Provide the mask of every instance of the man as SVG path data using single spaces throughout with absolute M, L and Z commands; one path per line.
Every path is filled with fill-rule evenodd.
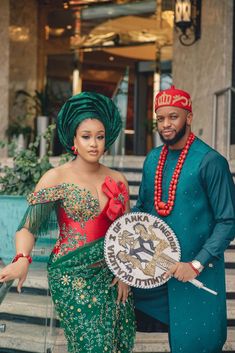
M 179 241 L 181 249 L 181 261 L 171 267 L 165 276 L 172 277 L 165 285 L 150 290 L 134 289 L 134 294 L 137 319 L 137 330 L 142 331 L 163 331 L 168 327 L 171 349 L 172 353 L 218 353 L 222 351 L 223 344 L 226 340 L 226 296 L 225 285 L 224 252 L 235 235 L 235 189 L 226 159 L 194 135 L 191 131 L 191 125 L 193 116 L 191 99 L 189 94 L 172 86 L 171 88 L 160 92 L 156 97 L 155 108 L 158 132 L 164 145 L 149 152 L 144 164 L 143 175 L 137 203 L 133 211 L 146 212 L 157 216 L 166 222 L 174 231 Z M 218 292 L 217 296 L 197 288 L 187 281 L 197 278 L 208 287 Z

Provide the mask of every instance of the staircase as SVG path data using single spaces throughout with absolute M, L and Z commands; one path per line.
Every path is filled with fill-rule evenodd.
M 16 292 L 16 288 L 13 286 L 10 292 L 0 307 L 0 353 L 66 353 L 67 351 L 65 339 L 61 328 L 54 312 L 52 303 L 49 295 L 46 274 L 46 266 L 41 263 L 35 268 L 35 263 L 30 269 L 23 291 L 20 295 Z M 225 254 L 226 268 L 227 302 L 228 326 L 228 338 L 222 352 L 235 353 L 235 247 L 235 240 L 230 245 Z M 137 198 L 139 185 L 141 178 L 141 170 L 144 158 L 127 156 L 124 160 L 121 159 L 113 161 L 111 157 L 107 158 L 103 161 L 106 165 L 112 166 L 115 161 L 115 169 L 122 171 L 129 182 L 131 198 L 131 206 L 135 203 Z M 167 335 L 166 333 L 137 333 L 136 343 L 134 353 L 157 353 L 170 352 Z

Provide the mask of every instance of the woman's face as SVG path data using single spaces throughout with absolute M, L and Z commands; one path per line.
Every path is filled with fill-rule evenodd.
M 79 156 L 83 159 L 90 162 L 94 162 L 98 161 L 103 154 L 105 149 L 105 129 L 103 124 L 97 119 L 86 119 L 80 123 L 76 131 L 76 134 L 74 138 L 74 145 L 77 149 Z

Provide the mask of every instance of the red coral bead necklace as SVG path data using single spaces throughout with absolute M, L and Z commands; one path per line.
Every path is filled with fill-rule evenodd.
M 169 149 L 168 146 L 164 145 L 161 152 L 158 164 L 156 171 L 155 180 L 155 189 L 154 200 L 155 208 L 158 214 L 162 216 L 168 216 L 171 212 L 174 206 L 177 186 L 179 178 L 182 168 L 190 147 L 195 139 L 195 135 L 191 132 L 183 149 L 181 152 L 170 183 L 168 195 L 168 201 L 163 203 L 162 198 L 162 187 L 163 171 L 168 153 Z

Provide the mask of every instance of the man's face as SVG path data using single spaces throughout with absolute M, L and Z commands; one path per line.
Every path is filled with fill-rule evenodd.
M 173 145 L 180 141 L 184 136 L 187 130 L 190 126 L 192 121 L 192 113 L 180 108 L 169 106 L 166 107 L 162 107 L 157 109 L 156 113 L 157 125 L 158 131 L 162 142 L 168 145 Z

